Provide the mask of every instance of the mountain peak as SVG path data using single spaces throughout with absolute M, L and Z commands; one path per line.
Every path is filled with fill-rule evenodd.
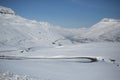
M 0 7 L 0 14 L 10 14 L 15 15 L 15 12 L 10 8 L 5 7 L 1 6 Z
M 120 22 L 120 20 L 118 19 L 106 18 L 104 18 L 100 21 L 103 22 Z

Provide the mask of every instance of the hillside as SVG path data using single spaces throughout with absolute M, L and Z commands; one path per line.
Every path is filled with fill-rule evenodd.
M 72 36 L 71 40 L 79 42 L 120 42 L 120 20 L 105 18 L 103 19 L 99 22 L 91 27 L 86 29 L 78 29 L 77 31 L 77 35 Z M 80 31 L 81 30 L 83 31 Z M 76 34 L 76 31 L 75 32 Z
M 66 39 L 62 36 L 50 30 L 49 28 L 52 27 L 49 23 L 45 22 L 40 22 L 33 20 L 29 20 L 24 18 L 14 14 L 16 13 L 12 10 L 11 9 L 0 6 L 0 47 L 5 47 L 3 46 L 10 47 L 22 48 L 24 47 L 26 48 L 36 46 L 55 46 L 53 45 L 57 46 L 60 45 L 69 44 L 70 42 L 70 41 Z
M 0 48 L 8 47 L 22 48 L 28 48 L 38 46 L 46 47 L 47 46 L 60 46 L 69 44 L 78 42 L 82 43 L 91 42 L 106 42 L 104 41 L 111 42 L 120 42 L 120 20 L 105 18 L 101 20 L 101 21 L 89 28 L 77 28 L 79 29 L 73 28 L 63 28 L 58 26 L 54 26 L 50 24 L 47 22 L 41 22 L 39 21 L 26 19 L 20 16 L 15 14 L 15 13 L 12 9 L 1 6 L 0 7 Z

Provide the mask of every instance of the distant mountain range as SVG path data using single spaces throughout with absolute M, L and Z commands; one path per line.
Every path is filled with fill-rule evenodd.
M 89 28 L 81 28 L 75 29 L 77 28 L 73 28 L 67 29 L 69 28 L 64 28 L 52 25 L 47 22 L 40 22 L 33 20 L 26 19 L 20 16 L 16 15 L 14 11 L 12 9 L 1 6 L 0 7 L 0 47 L 6 46 L 9 47 L 16 47 L 20 48 L 24 47 L 41 46 L 60 46 L 64 45 L 73 44 L 77 42 L 83 42 L 81 43 L 92 42 L 100 42 L 104 41 L 111 42 L 120 42 L 120 20 L 111 19 L 107 18 L 102 19 L 101 21 Z
M 71 36 L 70 38 L 72 41 L 83 42 L 101 42 L 105 41 L 110 42 L 120 42 L 120 20 L 105 18 L 103 19 L 99 22 L 91 27 L 86 29 L 87 28 L 77 29 L 73 31 L 75 32 L 73 36 L 71 34 L 72 38 Z M 69 35 L 67 36 L 69 37 Z

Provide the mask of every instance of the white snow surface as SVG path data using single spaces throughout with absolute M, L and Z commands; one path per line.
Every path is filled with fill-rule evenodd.
M 38 22 L 40 21 L 26 19 L 20 16 L 16 15 L 14 11 L 9 8 L 4 7 L 0 6 L 0 80 L 81 80 L 119 80 L 120 78 L 119 73 L 120 75 L 120 22 L 119 20 L 106 18 L 89 28 L 81 28 L 77 29 L 73 28 L 69 29 L 51 25 L 47 22 Z M 89 63 L 82 63 L 81 64 L 80 59 L 56 59 L 59 58 L 70 58 L 73 57 L 92 57 L 97 59 L 98 61 L 97 62 Z M 3 58 L 6 56 L 13 56 L 17 59 L 7 59 Z M 32 59 L 18 59 L 15 57 L 27 57 Z M 44 59 L 36 59 L 38 58 L 46 58 Z
M 109 80 L 119 80 L 120 78 L 119 73 L 120 75 L 120 66 L 117 65 L 120 65 L 120 53 L 119 55 L 120 49 L 120 43 L 112 43 L 108 42 L 110 43 L 87 43 L 68 46 L 59 47 L 49 48 L 42 48 L 44 49 L 38 48 L 38 50 L 37 50 L 29 52 L 22 53 L 15 51 L 17 52 L 1 52 L 0 54 L 3 55 L 9 56 L 32 57 L 36 58 L 41 57 L 49 58 L 47 57 L 56 58 L 65 57 L 82 56 L 96 57 L 101 61 L 90 63 L 82 63 L 78 60 L 80 59 L 40 59 L 22 60 L 0 60 L 0 71 L 1 75 L 5 74 L 8 77 L 3 76 L 2 75 L 2 80 L 19 80 L 18 78 L 25 78 L 20 80 L 81 80 L 79 79 L 86 80 Z M 115 62 L 111 62 L 110 59 L 112 59 L 116 60 Z M 11 76 L 10 77 L 10 72 L 13 75 Z M 104 60 L 104 61 L 102 60 L 103 58 Z M 17 75 L 17 79 L 16 76 L 16 74 Z M 27 76 L 29 77 L 24 77 Z M 13 79 L 8 79 L 11 78 Z

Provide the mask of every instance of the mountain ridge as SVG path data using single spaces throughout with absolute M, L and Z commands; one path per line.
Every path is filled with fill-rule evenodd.
M 0 41 L 0 47 L 6 46 L 22 48 L 23 47 L 28 48 L 26 47 L 39 46 L 52 46 L 56 45 L 56 46 L 64 44 L 64 45 L 68 43 L 69 45 L 70 41 L 66 39 L 62 36 L 50 30 L 49 28 L 51 25 L 49 23 L 45 22 L 40 22 L 33 20 L 26 19 L 22 17 L 17 15 L 9 14 L 10 12 L 11 14 L 11 9 L 7 8 L 1 7 L 6 11 L 8 12 L 8 15 L 5 11 L 5 13 L 0 13 L 0 38 L 1 36 Z M 57 44 L 52 44 L 54 42 Z M 3 12 L 3 9 L 1 9 L 2 10 Z M 56 41 L 57 39 L 57 43 Z
M 89 28 L 78 28 L 80 29 L 72 28 L 73 29 L 63 28 L 58 26 L 54 26 L 47 22 L 42 22 L 34 20 L 31 20 L 27 19 L 15 14 L 15 13 L 12 9 L 0 6 L 0 42 L 0 47 L 6 46 L 22 48 L 23 47 L 41 46 L 60 46 L 74 43 L 78 42 L 82 43 L 91 42 L 99 42 L 103 41 L 112 42 L 120 42 L 120 20 L 115 19 L 107 18 L 102 19 L 101 21 Z
M 5 7 L 1 6 L 0 7 L 0 13 L 3 14 L 10 14 L 15 15 L 15 12 L 10 8 Z

